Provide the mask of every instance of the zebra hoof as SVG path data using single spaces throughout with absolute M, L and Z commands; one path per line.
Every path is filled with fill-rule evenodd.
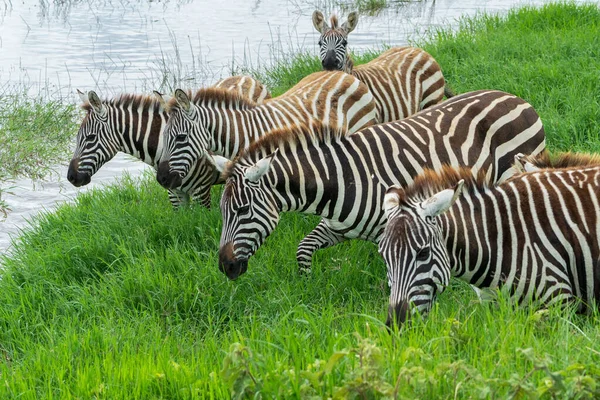
M 299 275 L 307 277 L 311 275 L 312 271 L 311 267 L 306 267 L 300 266 L 298 270 Z

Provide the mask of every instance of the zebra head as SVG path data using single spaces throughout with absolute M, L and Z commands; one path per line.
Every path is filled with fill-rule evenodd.
M 201 109 L 191 102 L 187 94 L 182 89 L 177 89 L 174 94 L 175 102 L 171 102 L 169 110 L 169 117 L 163 133 L 163 148 L 157 170 L 157 180 L 164 188 L 173 189 L 181 186 L 183 179 L 206 152 L 209 147 L 209 136 L 204 123 L 205 117 Z
M 388 328 L 395 323 L 402 324 L 414 313 L 426 314 L 430 309 L 437 295 L 442 292 L 449 283 L 450 275 L 450 262 L 437 217 L 451 207 L 460 193 L 464 182 L 460 181 L 454 189 L 446 189 L 423 201 L 407 200 L 405 191 L 400 188 L 389 188 L 384 199 L 384 207 L 387 218 L 387 224 L 379 246 L 379 251 L 386 263 L 388 282 L 390 286 L 390 296 L 387 321 Z
M 278 150 L 251 165 L 242 165 L 238 163 L 227 173 L 228 177 L 225 185 L 220 204 L 223 222 L 219 253 L 219 269 L 231 279 L 235 279 L 247 270 L 248 260 L 276 227 L 279 221 L 279 207 L 268 175 L 271 165 L 277 154 Z M 217 169 L 222 171 L 224 164 L 227 160 L 222 157 L 212 156 Z
M 330 18 L 331 26 L 326 23 L 324 16 L 321 12 L 316 10 L 313 14 L 312 19 L 314 27 L 321 35 L 319 39 L 320 55 L 322 66 L 324 70 L 340 70 L 351 74 L 352 63 L 348 56 L 347 45 L 347 38 L 349 33 L 353 31 L 357 24 L 358 20 L 358 15 L 355 11 L 348 15 L 348 20 L 339 27 L 337 17 L 334 15 Z
M 67 178 L 74 186 L 79 187 L 89 183 L 93 174 L 105 163 L 114 157 L 120 148 L 121 144 L 118 137 L 110 123 L 108 107 L 102 103 L 98 96 L 94 91 L 90 91 L 87 95 L 78 90 L 79 95 L 84 104 L 83 106 L 87 113 L 79 129 L 76 140 L 76 146 L 73 157 L 69 165 L 67 174 Z

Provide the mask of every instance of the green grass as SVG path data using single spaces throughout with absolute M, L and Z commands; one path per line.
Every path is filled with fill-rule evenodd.
M 44 99 L 33 99 L 16 91 L 6 94 L 0 94 L 0 183 L 4 183 L 0 190 L 0 214 L 7 213 L 6 205 L 2 200 L 2 191 L 9 191 L 7 182 L 16 178 L 25 177 L 32 179 L 40 179 L 48 174 L 51 168 L 59 162 L 64 162 L 67 156 L 69 145 L 77 129 L 75 120 L 77 115 L 76 107 L 70 105 L 66 105 L 59 101 Z
M 297 214 L 284 215 L 278 228 L 250 261 L 248 273 L 232 283 L 217 268 L 220 229 L 219 188 L 214 189 L 212 210 L 194 207 L 173 212 L 165 192 L 150 175 L 136 183 L 126 178 L 119 185 L 81 195 L 75 203 L 38 217 L 15 244 L 13 252 L 2 260 L 6 269 L 0 281 L 0 398 L 241 398 L 582 398 L 600 397 L 600 314 L 583 317 L 559 308 L 539 311 L 515 307 L 501 295 L 498 302 L 480 304 L 469 287 L 457 281 L 441 296 L 431 314 L 390 335 L 384 326 L 388 293 L 384 264 L 372 243 L 353 241 L 317 253 L 311 277 L 297 276 L 294 248 L 318 219 Z M 595 115 L 600 107 L 591 93 L 597 89 L 592 58 L 599 35 L 600 13 L 595 7 L 554 5 L 539 11 L 517 11 L 500 20 L 480 15 L 479 20 L 462 20 L 459 33 L 440 32 L 425 46 L 441 63 L 452 88 L 458 92 L 490 87 L 515 92 L 535 105 L 546 126 L 551 149 L 596 149 L 599 144 Z M 283 91 L 319 64 L 309 56 L 300 56 L 297 61 L 264 73 L 270 84 Z M 519 44 L 532 50 L 512 49 L 503 43 Z M 536 40 L 536 29 L 546 40 Z

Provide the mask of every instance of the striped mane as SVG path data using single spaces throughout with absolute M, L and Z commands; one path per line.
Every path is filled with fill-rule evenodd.
M 330 17 L 330 28 L 333 30 L 338 28 L 339 21 L 337 15 L 333 14 Z
M 275 130 L 265 135 L 253 143 L 247 148 L 239 153 L 237 157 L 229 163 L 221 176 L 226 179 L 231 176 L 238 165 L 243 166 L 249 166 L 278 149 L 283 149 L 292 147 L 296 147 L 302 143 L 312 143 L 316 145 L 320 144 L 329 143 L 344 137 L 349 134 L 345 130 L 337 129 L 324 125 L 316 121 L 314 121 L 308 125 L 304 124 L 291 126 Z
M 425 169 L 422 173 L 415 178 L 413 183 L 402 189 L 394 189 L 400 198 L 399 205 L 410 205 L 409 202 L 422 201 L 432 196 L 441 191 L 455 187 L 460 180 L 464 180 L 463 191 L 467 191 L 472 192 L 486 189 L 492 185 L 484 170 L 479 170 L 475 178 L 470 167 L 454 167 L 445 165 L 439 170 Z
M 186 93 L 191 102 L 197 105 L 218 105 L 223 108 L 234 109 L 250 108 L 258 106 L 255 102 L 248 98 L 241 95 L 238 92 L 219 87 L 201 88 L 192 94 L 192 90 L 187 90 Z M 169 110 L 176 110 L 180 109 L 180 105 L 174 97 L 169 100 L 167 108 Z
M 553 168 L 557 169 L 562 168 L 579 167 L 596 166 L 600 165 L 600 154 L 563 152 L 550 155 L 549 152 L 545 151 L 536 156 L 527 156 L 523 159 L 531 163 L 538 168 Z
M 161 105 L 159 101 L 153 96 L 138 94 L 123 94 L 115 98 L 102 100 L 102 103 L 111 108 L 128 108 L 137 109 L 141 106 L 144 109 L 153 109 L 154 111 L 158 111 Z M 80 107 L 87 112 L 91 112 L 92 108 L 88 101 L 86 102 Z

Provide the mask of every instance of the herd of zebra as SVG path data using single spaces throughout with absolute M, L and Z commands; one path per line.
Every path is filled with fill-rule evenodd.
M 95 92 L 79 93 L 87 112 L 78 132 L 76 149 L 68 171 L 68 180 L 75 186 L 87 185 L 96 171 L 120 150 L 156 167 L 158 182 L 169 191 L 169 199 L 175 208 L 196 200 L 210 207 L 210 186 L 225 183 L 220 205 L 223 223 L 219 252 L 219 268 L 232 280 L 247 271 L 248 261 L 275 228 L 282 212 L 293 211 L 322 216 L 320 223 L 298 245 L 297 260 L 301 273 L 310 272 L 313 252 L 355 237 L 377 243 L 386 264 L 390 295 L 387 324 L 402 323 L 415 312 L 426 313 L 454 275 L 478 288 L 506 287 L 517 302 L 546 305 L 558 302 L 576 303 L 579 311 L 591 310 L 600 293 L 600 157 L 566 153 L 551 160 L 545 148 L 545 134 L 541 120 L 531 105 L 514 95 L 495 90 L 483 90 L 455 95 L 447 88 L 440 66 L 426 51 L 411 47 L 391 48 L 372 61 L 354 68 L 347 47 L 348 34 L 356 27 L 358 16 L 352 12 L 341 26 L 335 15 L 327 22 L 322 13 L 314 11 L 313 23 L 318 32 L 322 71 L 308 75 L 284 94 L 273 99 L 261 83 L 248 76 L 229 77 L 210 87 L 193 91 L 177 89 L 171 98 L 155 91 L 154 96 L 126 95 L 102 101 Z

